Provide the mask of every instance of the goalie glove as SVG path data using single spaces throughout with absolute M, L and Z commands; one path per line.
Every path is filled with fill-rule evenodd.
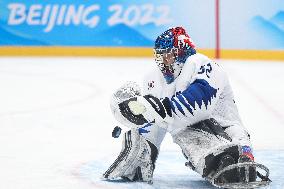
M 122 115 L 121 105 L 120 104 L 134 97 L 139 96 L 141 95 L 141 91 L 139 85 L 134 82 L 128 82 L 126 83 L 114 92 L 115 93 L 111 96 L 110 103 L 111 112 L 112 112 L 116 120 L 120 122 L 122 124 L 131 128 L 136 128 L 138 124 L 140 125 L 144 123 L 146 121 L 140 121 L 142 120 L 142 116 L 132 117 L 131 120 L 133 121 L 129 121 L 126 117 Z M 126 110 L 124 107 L 124 111 L 129 111 L 131 110 Z
M 142 96 L 138 85 L 132 82 L 129 82 L 116 91 L 113 95 L 111 99 L 111 109 L 114 116 L 119 122 L 131 128 L 136 128 L 141 126 L 147 123 L 159 123 L 163 122 L 170 123 L 172 119 L 172 114 L 170 106 L 170 102 L 168 98 L 163 99 L 162 101 L 152 95 L 148 95 Z
M 146 95 L 144 96 L 140 96 L 132 98 L 119 104 L 119 107 L 122 114 L 127 120 L 137 125 L 142 125 L 146 123 L 171 123 L 172 119 L 172 113 L 170 107 L 168 98 L 167 98 L 162 101 L 155 97 L 151 95 Z M 162 126 L 165 124 L 158 124 Z

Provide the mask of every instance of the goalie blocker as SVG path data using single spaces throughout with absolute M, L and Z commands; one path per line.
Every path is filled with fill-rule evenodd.
M 157 98 L 151 95 L 147 95 L 143 96 L 137 96 L 124 101 L 118 104 L 118 109 L 119 107 L 120 114 L 123 118 L 118 119 L 118 120 L 122 120 L 124 119 L 125 121 L 121 123 L 128 125 L 132 125 L 141 126 L 147 123 L 154 123 L 152 122 L 158 123 L 165 122 L 170 123 L 172 119 L 172 112 L 169 100 L 170 99 L 166 98 L 161 101 Z

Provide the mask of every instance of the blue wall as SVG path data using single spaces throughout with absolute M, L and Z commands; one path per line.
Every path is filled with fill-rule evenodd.
M 145 0 L 136 1 L 116 0 L 92 0 L 88 1 L 78 0 L 47 0 L 43 1 L 33 0 L 19 0 L 17 1 L 5 0 L 0 1 L 0 46 L 69 46 L 98 46 L 102 47 L 106 46 L 135 47 L 152 47 L 155 37 L 168 28 L 174 26 L 183 26 L 187 29 L 193 40 L 199 48 L 210 49 L 215 49 L 215 0 L 210 0 L 195 1 L 193 0 L 157 0 L 153 1 Z M 252 0 L 248 1 L 242 0 L 237 1 L 229 0 L 220 0 L 220 40 L 221 48 L 226 49 L 259 49 L 264 50 L 269 49 L 284 50 L 284 0 Z

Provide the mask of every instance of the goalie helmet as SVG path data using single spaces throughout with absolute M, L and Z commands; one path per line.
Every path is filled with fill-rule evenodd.
M 171 28 L 167 30 L 156 38 L 154 50 L 155 60 L 165 79 L 168 84 L 172 83 L 180 73 L 185 62 L 188 57 L 196 53 L 195 46 L 189 36 L 186 32 L 183 27 L 174 27 L 176 28 Z

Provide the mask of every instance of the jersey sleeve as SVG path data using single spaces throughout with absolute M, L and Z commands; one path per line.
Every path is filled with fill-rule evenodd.
M 180 119 L 184 119 L 191 124 L 209 118 L 217 102 L 222 91 L 227 83 L 227 78 L 224 72 L 220 69 L 219 65 L 208 59 L 203 60 L 203 61 L 195 63 L 193 76 L 191 78 L 184 90 L 179 91 L 171 98 L 169 98 L 169 104 L 174 116 L 178 116 Z

